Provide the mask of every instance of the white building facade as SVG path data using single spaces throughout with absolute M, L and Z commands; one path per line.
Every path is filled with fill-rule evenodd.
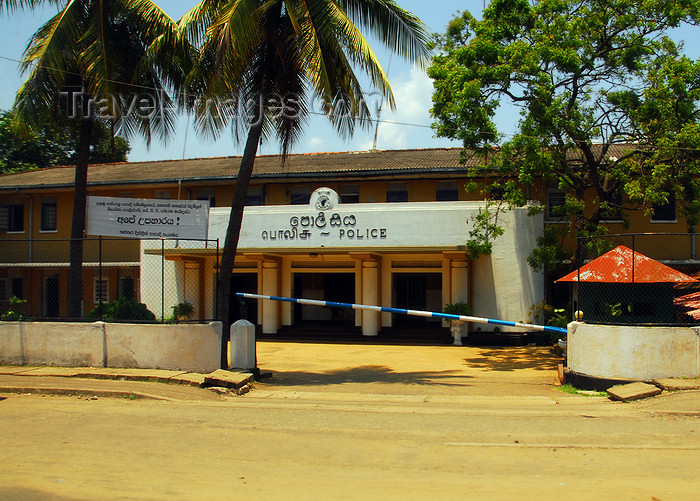
M 340 203 L 338 194 L 330 188 L 319 188 L 312 193 L 309 205 L 274 205 L 246 207 L 235 263 L 232 291 L 440 312 L 446 303 L 470 302 L 475 316 L 527 323 L 530 309 L 544 299 L 544 277 L 529 267 L 526 261 L 543 229 L 543 216 L 527 216 L 528 208 L 509 209 L 498 217 L 506 233 L 493 241 L 493 254 L 472 260 L 464 250 L 475 216 L 486 207 L 485 202 Z M 160 268 L 161 280 L 141 280 L 141 297 L 152 311 L 160 311 L 163 305 L 186 301 L 212 315 L 215 310 L 216 249 L 192 242 L 168 243 L 166 266 L 162 266 L 154 241 L 142 241 L 142 275 L 157 276 Z M 412 321 L 396 314 L 362 310 L 339 310 L 265 300 L 253 306 L 249 299 L 241 309 L 238 299 L 233 299 L 234 318 L 246 316 L 267 334 L 309 322 L 331 322 L 360 329 L 364 336 L 375 336 L 383 330 L 410 325 Z M 230 211 L 226 206 L 210 210 L 208 239 L 223 242 Z M 185 282 L 185 297 L 165 297 L 160 284 L 173 281 Z M 420 319 L 439 327 L 442 321 Z

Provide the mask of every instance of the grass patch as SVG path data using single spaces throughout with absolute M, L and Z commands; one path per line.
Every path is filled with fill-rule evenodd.
M 606 397 L 608 396 L 607 392 L 596 391 L 582 390 L 579 389 L 570 384 L 566 383 L 568 384 L 561 385 L 558 389 L 563 392 L 568 394 L 572 394 L 584 396 L 589 397 Z

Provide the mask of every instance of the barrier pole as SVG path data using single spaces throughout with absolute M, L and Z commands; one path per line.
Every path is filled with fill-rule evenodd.
M 236 296 L 253 299 L 260 299 L 287 302 L 326 307 L 334 307 L 382 312 L 401 314 L 433 318 L 442 318 L 452 320 L 461 320 L 467 322 L 490 324 L 504 326 L 517 327 L 532 330 L 559 333 L 557 334 L 567 333 L 567 329 L 559 327 L 537 325 L 471 316 L 433 312 L 366 305 L 318 300 L 290 298 L 237 292 Z

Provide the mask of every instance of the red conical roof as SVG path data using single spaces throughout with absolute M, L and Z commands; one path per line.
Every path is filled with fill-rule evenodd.
M 616 283 L 682 283 L 699 281 L 692 277 L 673 269 L 646 256 L 621 245 L 556 281 L 557 282 L 585 282 Z

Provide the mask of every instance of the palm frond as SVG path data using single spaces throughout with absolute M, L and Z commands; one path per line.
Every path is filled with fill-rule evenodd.
M 4 11 L 11 13 L 18 10 L 33 9 L 46 4 L 55 5 L 62 3 L 61 0 L 0 0 L 0 14 Z
M 371 31 L 379 42 L 384 44 L 395 53 L 424 68 L 432 54 L 428 46 L 431 36 L 423 22 L 416 16 L 398 6 L 394 0 L 337 0 L 337 4 L 341 7 L 356 24 Z

